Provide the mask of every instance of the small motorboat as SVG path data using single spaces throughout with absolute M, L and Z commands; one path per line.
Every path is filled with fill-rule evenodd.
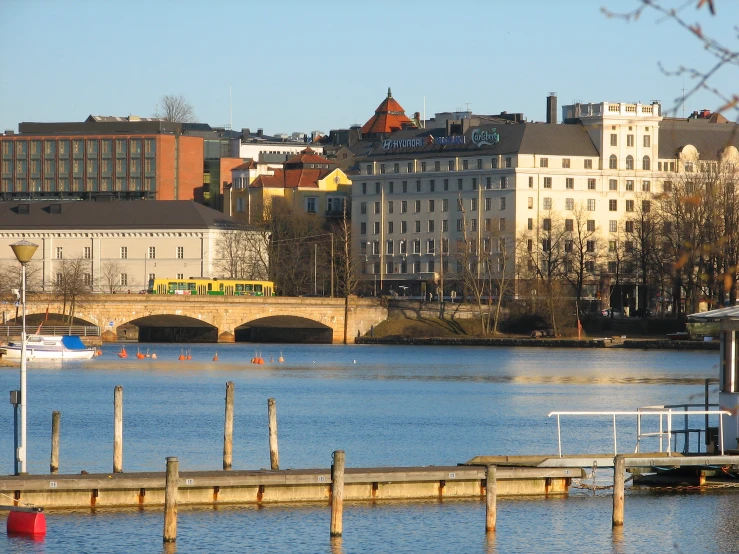
M 93 347 L 86 347 L 79 336 L 67 335 L 63 336 L 43 335 L 29 335 L 26 342 L 26 359 L 90 359 L 96 354 L 97 349 Z M 20 341 L 14 341 L 5 346 L 0 348 L 0 354 L 9 359 L 20 359 L 22 346 Z

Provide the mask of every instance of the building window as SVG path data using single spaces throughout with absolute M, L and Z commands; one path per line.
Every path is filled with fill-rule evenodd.
M 375 185 L 375 192 L 376 194 L 380 194 L 381 192 L 381 184 L 380 182 L 376 182 Z
M 645 192 L 650 192 L 651 185 L 649 180 L 644 180 L 642 183 L 642 191 Z
M 533 230 L 533 218 L 528 218 L 527 223 L 527 229 L 529 230 Z
M 394 163 L 393 168 L 393 172 L 397 174 L 398 172 L 399 174 L 399 163 Z
M 442 220 L 442 232 L 448 232 L 448 220 Z
M 634 191 L 634 181 L 632 180 L 626 180 L 626 182 L 625 187 L 626 191 Z
M 435 182 L 433 179 L 429 181 L 429 192 L 435 192 Z
M 528 209 L 533 209 L 533 197 L 528 197 L 527 206 L 528 204 Z
M 416 192 L 421 192 L 421 180 L 417 180 L 416 183 Z
M 123 259 L 127 259 L 127 247 L 120 247 L 120 258 Z
M 380 164 L 380 172 L 381 174 L 385 174 L 386 173 L 386 169 L 385 164 Z
M 419 200 L 415 200 L 414 203 L 414 213 L 420 213 L 421 211 L 421 201 Z
M 507 177 L 505 176 L 501 176 L 500 184 L 500 188 L 502 189 L 506 189 L 507 187 Z
M 544 218 L 542 222 L 542 227 L 544 231 L 551 231 L 552 227 L 552 222 L 550 218 Z
M 492 158 L 491 161 L 491 169 L 497 169 L 498 167 L 498 159 L 496 158 Z
M 155 259 L 156 257 L 156 247 L 152 246 L 148 247 L 148 258 L 151 259 Z
M 444 191 L 448 191 L 449 189 L 449 180 L 448 178 L 443 180 L 443 189 Z
M 83 248 L 83 255 L 84 259 L 91 259 L 92 257 L 92 251 L 91 247 L 87 246 Z
M 422 172 L 426 172 L 426 162 L 421 162 L 421 170 Z
M 616 220 L 609 220 L 609 232 L 613 233 L 617 232 L 618 228 L 618 221 Z
M 367 230 L 367 226 L 366 222 L 360 222 L 360 234 L 362 235 L 366 235 Z
M 569 211 L 575 210 L 574 209 L 574 198 L 566 198 L 565 203 L 565 209 Z
M 649 147 L 651 146 L 651 142 L 650 135 L 644 135 L 643 140 L 643 146 L 645 147 Z
M 505 197 L 501 197 L 499 200 L 499 210 L 505 210 L 506 208 L 506 199 Z
M 634 168 L 634 160 L 633 156 L 629 155 L 626 157 L 625 166 L 626 170 L 633 170 Z
M 442 199 L 442 210 L 443 212 L 447 212 L 448 210 L 448 199 Z
M 586 251 L 590 253 L 591 253 L 595 252 L 595 248 L 596 242 L 595 240 L 587 240 L 586 245 Z
M 184 247 L 180 246 L 178 246 L 176 250 L 176 255 L 177 259 L 184 259 Z
M 428 212 L 430 212 L 430 213 L 435 211 L 435 200 L 433 199 L 429 199 L 428 202 Z
M 85 286 L 90 287 L 92 286 L 92 275 L 89 273 L 84 273 L 83 278 L 83 282 Z
M 628 233 L 633 233 L 634 229 L 634 222 L 631 220 L 629 220 L 625 222 L 625 231 Z
M 408 189 L 407 185 L 408 185 L 407 181 L 403 181 L 402 184 L 402 191 L 403 193 L 407 193 Z
M 592 159 L 585 159 L 584 162 L 584 169 L 592 169 Z
M 391 220 L 389 223 L 388 221 L 388 234 L 393 234 L 394 230 L 394 224 Z
M 456 224 L 456 229 L 459 233 L 460 232 L 463 230 L 463 220 L 461 219 L 457 219 Z
M 572 232 L 574 228 L 574 220 L 572 219 L 565 219 L 565 231 L 568 232 Z
M 642 203 L 642 212 L 645 213 L 649 213 L 651 208 L 651 201 L 647 200 L 643 200 Z
M 151 282 L 155 280 L 155 274 L 153 273 L 149 273 L 148 276 L 148 280 Z
M 507 168 L 511 168 L 512 166 L 512 157 L 506 157 L 505 160 L 505 167 Z
M 388 214 L 392 214 L 394 210 L 394 205 L 393 201 L 388 201 Z
M 540 158 L 540 167 L 544 168 L 548 167 L 548 158 Z
M 611 155 L 609 158 L 609 169 L 618 169 L 617 158 L 615 155 Z M 616 135 L 611 135 L 614 136 Z
M 413 162 L 408 162 L 407 165 L 407 173 L 413 173 Z
M 590 211 L 595 211 L 596 207 L 596 203 L 595 199 L 588 199 L 587 202 L 587 210 Z
M 477 159 L 477 168 L 478 170 L 482 169 L 482 159 Z
M 420 233 L 421 231 L 421 222 L 420 220 L 416 220 L 414 223 L 414 227 L 415 233 Z
M 391 240 L 387 240 L 386 243 L 386 254 L 391 255 L 395 254 L 394 253 L 394 242 Z
M 570 168 L 570 159 L 568 158 L 562 158 L 562 168 Z
M 566 188 L 569 189 L 574 189 L 574 178 L 566 178 Z
M 625 211 L 628 212 L 633 212 L 634 210 L 634 200 L 626 200 L 625 203 Z
M 373 173 L 373 167 L 371 164 L 367 164 L 369 165 L 366 165 L 366 174 L 368 175 L 372 175 Z
M 63 259 L 63 247 L 56 247 L 56 259 Z
M 645 155 L 643 158 L 642 163 L 642 169 L 646 171 L 650 170 L 651 166 L 651 164 L 650 157 Z
M 671 192 L 672 190 L 672 185 L 671 181 L 664 181 L 663 184 L 663 191 L 666 192 Z
M 429 220 L 428 223 L 428 231 L 429 233 L 433 233 L 435 230 L 435 221 L 433 220 Z
M 380 222 L 378 221 L 374 222 L 373 223 L 373 234 L 378 235 L 380 234 Z
M 121 286 L 127 286 L 128 284 L 128 275 L 125 273 L 121 273 L 119 277 L 119 282 Z
M 421 252 L 421 243 L 420 239 L 414 239 L 412 245 L 413 243 L 413 254 L 420 254 Z
M 367 203 L 365 202 L 361 202 L 360 205 L 360 214 L 365 215 L 366 215 L 367 211 Z
M 552 208 L 552 198 L 550 197 L 544 197 L 543 200 L 543 209 L 546 210 L 551 210 Z
M 374 214 L 379 214 L 380 212 L 380 203 L 379 201 L 375 201 L 373 204 Z
M 544 188 L 552 188 L 552 178 L 550 177 L 544 177 Z
M 463 170 L 467 170 L 468 168 L 468 161 L 469 160 L 465 159 L 463 161 Z
M 502 217 L 499 220 L 499 230 L 501 231 L 505 231 L 506 229 L 506 219 Z
M 628 134 L 627 137 L 627 147 L 633 147 L 634 145 L 634 135 L 632 134 Z
M 439 170 L 440 172 L 440 161 L 435 161 L 434 164 L 434 170 L 438 172 Z
M 617 146 L 617 134 L 613 133 L 611 134 L 610 135 L 610 145 L 613 146 Z
M 615 199 L 610 199 L 609 202 L 609 211 L 617 211 L 617 200 Z
M 618 187 L 618 185 L 617 187 L 618 181 L 615 179 L 610 179 L 609 182 L 609 190 L 612 191 L 617 191 Z
M 471 211 L 477 211 L 478 206 L 476 198 L 472 198 L 470 203 Z

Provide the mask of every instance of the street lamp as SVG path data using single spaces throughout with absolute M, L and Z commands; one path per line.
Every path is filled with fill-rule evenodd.
M 26 354 L 26 302 L 25 298 L 26 286 L 26 266 L 33 256 L 38 246 L 24 239 L 16 243 L 10 245 L 16 257 L 22 268 L 22 279 L 21 294 L 22 316 L 21 358 L 20 367 L 20 407 L 21 417 L 20 425 L 21 429 L 20 442 L 16 451 L 16 470 L 20 465 L 20 474 L 26 474 L 27 461 L 26 420 L 27 422 L 26 411 L 27 402 L 26 395 L 26 367 L 27 363 Z M 15 431 L 17 436 L 17 428 Z

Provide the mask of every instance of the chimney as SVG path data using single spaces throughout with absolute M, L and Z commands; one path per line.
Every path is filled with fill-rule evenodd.
M 557 98 L 555 92 L 551 92 L 547 98 L 546 117 L 546 124 L 557 124 Z
M 5 131 L 5 135 L 8 136 L 13 136 L 15 134 L 13 129 L 8 129 L 6 130 Z
M 258 128 L 257 133 L 257 137 L 263 137 L 263 130 L 262 128 Z
M 250 129 L 248 128 L 242 128 L 241 133 L 242 131 L 242 138 L 244 139 L 248 139 L 250 135 Z

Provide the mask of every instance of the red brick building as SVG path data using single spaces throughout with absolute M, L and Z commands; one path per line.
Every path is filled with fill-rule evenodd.
M 125 118 L 91 116 L 83 123 L 20 123 L 18 134 L 7 131 L 0 136 L 0 200 L 91 199 L 101 197 L 124 199 L 180 200 L 197 200 L 203 198 L 204 153 L 202 136 L 188 136 L 186 125 L 156 119 L 131 117 Z

